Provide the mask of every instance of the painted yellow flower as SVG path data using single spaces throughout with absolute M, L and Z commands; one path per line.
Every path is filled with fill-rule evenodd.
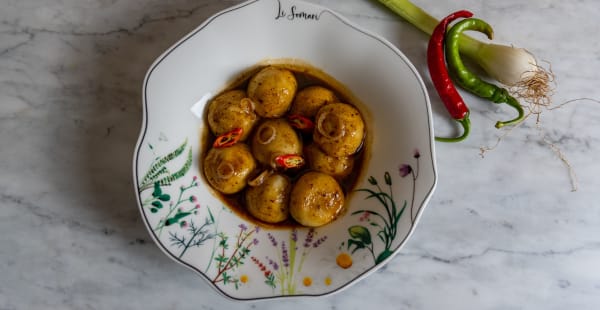
M 325 276 L 324 283 L 326 286 L 330 286 L 332 284 L 332 280 L 331 277 L 327 276 L 326 278 Z
M 249 279 L 249 277 L 248 276 L 244 274 L 245 275 L 241 275 L 239 280 L 241 281 L 239 282 L 246 283 L 247 283 Z
M 347 269 L 351 267 L 353 262 L 352 259 L 352 257 L 347 253 L 341 253 L 337 256 L 336 261 L 337 265 L 344 269 Z
M 303 285 L 307 287 L 311 286 L 312 284 L 312 279 L 309 277 L 304 277 L 303 281 Z

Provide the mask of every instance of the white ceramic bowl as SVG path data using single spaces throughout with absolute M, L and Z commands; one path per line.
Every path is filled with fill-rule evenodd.
M 408 239 L 434 190 L 437 180 L 429 99 L 421 78 L 406 57 L 386 40 L 354 25 L 342 16 L 326 8 L 296 0 L 251 0 L 214 15 L 160 56 L 148 71 L 143 87 L 143 124 L 134 156 L 133 169 L 135 190 L 143 220 L 156 243 L 168 256 L 202 276 L 220 293 L 237 300 L 251 300 L 297 296 L 321 296 L 340 291 L 381 267 L 394 256 Z M 317 67 L 347 87 L 364 106 L 370 140 L 370 156 L 353 193 L 347 201 L 347 212 L 332 223 L 316 229 L 271 229 L 260 227 L 241 218 L 212 193 L 201 174 L 201 134 L 206 125 L 202 115 L 208 98 L 221 90 L 241 72 L 250 67 L 277 59 L 293 59 Z

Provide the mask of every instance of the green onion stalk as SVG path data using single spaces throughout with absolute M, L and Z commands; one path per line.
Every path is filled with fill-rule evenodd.
M 538 66 L 535 57 L 525 49 L 502 45 L 483 42 L 463 34 L 459 40 L 460 53 L 475 61 L 491 77 L 505 85 L 520 88 L 516 91 L 526 99 L 533 99 L 534 103 L 542 97 L 547 98 L 549 89 L 548 84 L 550 80 L 549 73 Z M 425 33 L 431 35 L 439 21 L 435 18 L 408 0 L 377 0 L 381 3 Z

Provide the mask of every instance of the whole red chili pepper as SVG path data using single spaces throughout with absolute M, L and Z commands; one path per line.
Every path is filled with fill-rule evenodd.
M 213 145 L 214 148 L 223 148 L 231 146 L 238 142 L 240 140 L 243 131 L 242 128 L 236 128 L 219 136 L 218 136 L 214 142 Z
M 449 142 L 458 142 L 463 140 L 468 136 L 470 129 L 469 110 L 464 101 L 456 89 L 449 75 L 444 56 L 444 42 L 447 26 L 453 21 L 459 18 L 467 18 L 473 15 L 470 11 L 462 10 L 453 13 L 441 20 L 434 30 L 429 41 L 427 52 L 427 57 L 429 72 L 433 83 L 441 100 L 452 117 L 462 125 L 463 129 L 463 134 L 455 138 L 436 137 L 436 141 Z
M 281 167 L 288 169 L 294 168 L 298 168 L 304 165 L 305 162 L 303 158 L 299 155 L 295 154 L 289 154 L 285 155 L 281 155 L 276 157 L 275 160 L 276 164 Z
M 297 114 L 293 114 L 287 117 L 292 127 L 294 127 L 302 131 L 307 132 L 311 132 L 314 127 L 314 123 L 308 118 L 304 116 Z

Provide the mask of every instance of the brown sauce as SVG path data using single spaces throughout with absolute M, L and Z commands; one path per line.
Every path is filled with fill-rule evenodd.
M 365 136 L 359 149 L 354 155 L 354 166 L 351 173 L 342 180 L 337 180 L 344 192 L 346 207 L 351 197 L 355 186 L 362 175 L 369 157 L 370 135 L 369 116 L 364 106 L 341 84 L 320 70 L 306 64 L 299 64 L 296 60 L 288 61 L 280 60 L 275 63 L 262 64 L 243 72 L 223 90 L 213 97 L 214 98 L 227 91 L 238 89 L 246 90 L 248 82 L 253 75 L 265 67 L 270 65 L 290 70 L 296 78 L 298 86 L 297 91 L 309 86 L 317 85 L 327 88 L 335 93 L 340 102 L 350 104 L 359 110 L 365 123 Z M 251 215 L 245 208 L 245 189 L 236 194 L 226 195 L 212 188 L 213 193 L 230 209 L 243 218 L 261 227 L 276 228 L 285 228 L 302 227 L 291 216 L 283 222 L 275 224 L 262 222 Z M 201 135 L 202 152 L 200 159 L 201 163 L 216 138 L 210 131 L 207 125 Z M 310 170 L 308 163 L 302 168 L 282 172 L 289 177 L 293 184 L 298 177 Z M 306 146 L 312 143 L 312 134 L 308 134 L 297 131 L 301 139 L 302 145 Z M 258 163 L 257 174 L 267 168 Z M 207 114 L 205 110 L 204 116 L 206 121 Z M 207 180 L 203 172 L 200 174 Z M 249 143 L 245 141 L 240 143 Z M 254 130 L 259 127 L 255 126 Z

